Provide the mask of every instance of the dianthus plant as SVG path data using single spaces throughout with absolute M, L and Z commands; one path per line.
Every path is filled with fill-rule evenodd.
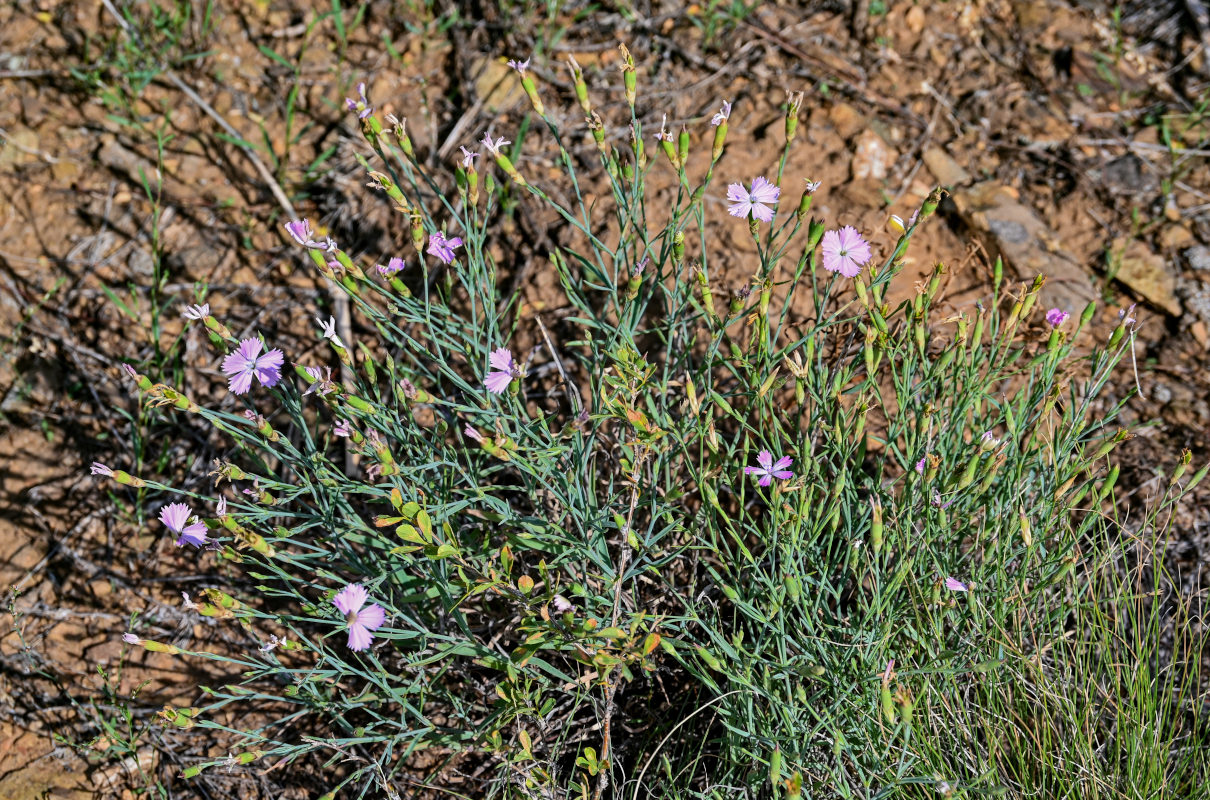
M 158 491 L 160 505 L 186 493 L 205 533 L 174 512 L 163 541 L 207 545 L 180 551 L 214 579 L 191 610 L 230 628 L 222 644 L 145 626 L 132 631 L 145 648 L 227 662 L 226 685 L 207 686 L 197 706 L 163 711 L 167 723 L 225 733 L 233 755 L 188 761 L 186 776 L 216 765 L 289 764 L 316 753 L 334 792 L 375 797 L 460 776 L 459 795 L 524 797 L 801 796 L 883 797 L 901 787 L 986 792 L 1006 782 L 1035 795 L 1025 771 L 1009 774 L 996 747 L 1047 679 L 1043 666 L 1076 603 L 1117 473 L 1105 459 L 1126 434 L 1110 426 L 1118 407 L 1098 398 L 1132 332 L 1132 320 L 1103 325 L 1090 305 L 1071 326 L 1045 326 L 1035 305 L 1042 279 L 1015 285 L 989 264 L 981 301 L 945 302 L 946 266 L 909 275 L 909 242 L 936 212 L 941 192 L 925 197 L 900 234 L 863 229 L 855 217 L 812 218 L 813 181 L 793 172 L 816 156 L 795 146 L 801 95 L 790 98 L 780 161 L 740 175 L 726 159 L 728 125 L 765 126 L 728 102 L 679 133 L 652 134 L 636 114 L 637 68 L 623 51 L 620 123 L 594 108 L 583 71 L 571 61 L 572 91 L 587 121 L 566 131 L 544 105 L 530 61 L 513 62 L 543 134 L 525 136 L 505 119 L 438 167 L 411 143 L 403 124 L 352 98 L 350 122 L 364 133 L 367 177 L 400 213 L 392 241 L 363 258 L 340 247 L 340 220 L 292 220 L 282 233 L 294 256 L 349 299 L 354 321 L 345 332 L 319 308 L 299 310 L 299 325 L 319 316 L 318 356 L 255 335 L 239 341 L 206 305 L 190 306 L 190 323 L 206 333 L 229 384 L 167 387 L 133 376 L 141 395 L 208 424 L 226 454 L 212 469 L 218 494 L 177 489 L 98 464 L 97 475 Z M 555 237 L 519 254 L 499 222 L 506 194 Z M 534 303 L 525 286 L 546 271 L 561 294 Z M 731 226 L 748 246 L 723 252 L 714 245 Z

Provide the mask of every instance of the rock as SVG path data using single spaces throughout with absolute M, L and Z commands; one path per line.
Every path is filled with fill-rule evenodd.
M 1182 311 L 1182 306 L 1176 294 L 1177 284 L 1176 276 L 1169 271 L 1163 258 L 1151 252 L 1145 244 L 1136 240 L 1126 245 L 1115 278 L 1152 305 L 1178 317 Z M 1122 249 L 1122 240 L 1114 240 L 1114 251 Z
M 993 258 L 999 255 L 1021 280 L 1031 280 L 1038 275 L 1046 275 L 1047 282 L 1041 291 L 1039 305 L 1043 307 L 1059 307 L 1077 315 L 1097 296 L 1088 276 L 1074 257 L 1061 248 L 1058 237 L 1031 209 L 1020 203 L 1011 189 L 992 180 L 953 193 L 953 201 L 963 219 L 980 236 Z
M 1183 256 L 1189 268 L 1198 271 L 1210 271 L 1210 247 L 1202 246 L 1197 246 L 1186 249 L 1183 253 Z
M 1182 289 L 1181 294 L 1184 300 L 1184 306 L 1190 314 L 1203 323 L 1210 323 L 1210 288 L 1199 282 L 1189 281 Z
M 924 28 L 926 20 L 926 16 L 924 10 L 919 6 L 914 6 L 905 14 L 905 23 L 907 27 L 912 33 L 919 34 Z
M 1189 230 L 1188 226 L 1182 224 L 1164 226 L 1160 234 L 1160 245 L 1166 250 L 1178 249 L 1189 246 L 1193 243 L 1194 239 L 1193 233 Z
M 965 185 L 971 182 L 972 176 L 940 147 L 933 147 L 925 151 L 921 158 L 925 165 L 933 175 L 937 183 L 943 186 L 954 187 Z
M 1159 189 L 1159 181 L 1153 169 L 1134 153 L 1129 153 L 1110 161 L 1098 170 L 1090 170 L 1089 175 L 1098 181 L 1113 194 L 1138 196 L 1152 194 Z
M 509 109 L 520 103 L 525 97 L 520 78 L 503 58 L 479 57 L 471 65 L 470 72 L 474 77 L 474 85 L 476 93 L 489 111 L 496 112 Z
M 829 111 L 828 118 L 837 134 L 841 137 L 847 139 L 852 137 L 865 128 L 866 124 L 866 119 L 855 107 L 847 103 L 837 103 Z
M 880 181 L 886 178 L 890 167 L 895 159 L 895 155 L 884 140 L 874 131 L 867 129 L 860 134 L 857 141 L 852 163 L 852 179 L 857 180 L 871 179 Z

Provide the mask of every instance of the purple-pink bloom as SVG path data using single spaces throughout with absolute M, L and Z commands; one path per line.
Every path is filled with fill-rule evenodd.
M 572 611 L 574 607 L 570 601 L 561 595 L 557 594 L 553 597 L 553 604 L 557 612 L 562 614 Z
M 229 390 L 235 394 L 241 395 L 249 391 L 254 376 L 263 386 L 272 387 L 279 381 L 281 368 L 284 362 L 284 354 L 278 349 L 272 349 L 261 355 L 262 343 L 257 338 L 249 338 L 242 341 L 237 350 L 226 356 L 222 363 L 221 369 L 229 378 Z
M 205 304 L 188 306 L 182 314 L 185 319 L 197 321 L 203 319 L 210 314 L 210 309 L 208 303 Z
M 506 348 L 500 348 L 490 353 L 489 362 L 494 371 L 490 371 L 485 378 L 485 386 L 491 393 L 500 394 L 506 391 L 512 380 L 521 376 L 519 366 L 514 359 L 510 350 Z
M 350 424 L 348 420 L 341 419 L 337 419 L 334 424 L 332 431 L 332 434 L 337 437 L 349 437 L 351 434 Z
M 303 393 L 303 397 L 314 392 L 320 396 L 324 396 L 336 391 L 336 386 L 332 378 L 332 371 L 331 367 L 306 367 L 305 372 L 311 377 L 315 379 Z
M 122 637 L 124 642 L 133 645 L 140 645 L 143 640 L 135 634 L 127 632 Z
M 732 106 L 731 102 L 725 101 L 722 106 L 721 110 L 712 117 L 711 125 L 717 127 L 729 118 Z
M 793 459 L 789 456 L 783 456 L 774 462 L 772 454 L 767 450 L 763 450 L 758 453 L 757 460 L 759 466 L 746 466 L 744 470 L 745 474 L 754 474 L 759 475 L 758 486 L 769 487 L 774 479 L 787 480 L 793 477 L 793 472 L 788 469 Z
M 755 219 L 765 222 L 771 222 L 775 213 L 770 206 L 776 204 L 780 195 L 780 189 L 762 176 L 753 179 L 750 190 L 745 190 L 741 183 L 729 184 L 727 195 L 732 204 L 728 210 L 731 215 L 737 217 L 746 217 L 750 215 Z
M 358 119 L 363 119 L 371 114 L 374 110 L 369 105 L 368 99 L 365 93 L 366 86 L 364 82 L 360 82 L 357 87 L 358 96 L 357 100 L 350 98 L 346 98 L 346 102 L 347 108 L 351 111 L 357 112 L 359 108 L 363 109 L 358 113 Z
M 484 441 L 484 437 L 469 423 L 465 426 L 464 435 L 480 444 Z
M 918 474 L 923 474 L 925 470 L 927 455 L 921 457 L 919 461 L 915 464 L 915 469 Z
M 365 588 L 359 584 L 349 584 L 334 597 L 332 602 L 345 617 L 349 632 L 348 647 L 354 651 L 362 651 L 369 647 L 373 638 L 371 632 L 382 626 L 385 621 L 385 610 L 378 604 L 365 605 L 369 595 Z
M 100 475 L 108 477 L 112 477 L 114 473 L 111 468 L 99 462 L 92 462 L 90 469 L 90 475 Z
M 470 151 L 464 146 L 459 146 L 463 156 L 461 163 L 464 169 L 473 169 L 474 159 L 481 155 L 477 152 Z
M 846 226 L 838 231 L 826 231 L 822 240 L 823 265 L 826 270 L 840 273 L 844 276 L 850 278 L 857 276 L 862 266 L 871 259 L 871 251 L 869 246 L 853 226 Z
M 1047 311 L 1045 317 L 1046 321 L 1053 327 L 1057 327 L 1065 322 L 1070 317 L 1069 313 L 1056 307 Z
M 304 246 L 308 246 L 312 241 L 313 234 L 309 220 L 304 218 L 287 222 L 284 226 L 286 230 L 297 243 Z
M 299 244 L 307 248 L 330 252 L 336 248 L 336 244 L 330 237 L 319 241 L 314 239 L 310 222 L 306 219 L 300 219 L 285 223 L 284 227 L 293 239 Z
M 403 259 L 398 257 L 391 257 L 386 265 L 378 264 L 377 269 L 380 274 L 385 277 L 393 275 L 401 271 L 405 268 L 405 263 Z
M 500 148 L 512 143 L 506 140 L 502 137 L 493 140 L 489 133 L 485 133 L 482 142 L 486 149 L 494 156 L 500 156 Z
M 160 521 L 174 533 L 179 535 L 176 542 L 177 546 L 189 544 L 199 548 L 207 542 L 206 525 L 193 515 L 192 509 L 186 503 L 173 503 L 162 508 L 159 517 Z M 189 522 L 191 516 L 193 521 Z
M 524 78 L 532 58 L 532 55 L 531 58 L 524 61 L 510 60 L 507 61 L 507 66 L 515 70 Z
M 964 583 L 952 577 L 947 577 L 944 583 L 946 588 L 952 591 L 959 592 L 967 592 L 968 588 Z
M 452 263 L 455 257 L 455 249 L 463 244 L 461 237 L 446 237 L 444 231 L 435 233 L 430 236 L 427 252 L 446 264 Z

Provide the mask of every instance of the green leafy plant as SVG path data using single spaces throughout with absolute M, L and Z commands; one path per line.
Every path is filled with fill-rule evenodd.
M 730 216 L 713 205 L 731 108 L 723 106 L 706 138 L 660 130 L 654 155 L 636 109 L 638 71 L 622 48 L 629 148 L 617 149 L 574 61 L 570 72 L 586 130 L 565 131 L 555 122 L 526 63 L 514 66 L 544 132 L 525 137 L 563 169 L 558 184 L 537 176 L 524 152 L 491 135 L 451 173 L 426 169 L 400 121 L 378 119 L 364 97 L 350 100 L 375 161 L 362 159 L 369 179 L 397 211 L 412 251 L 378 267 L 361 263 L 305 220 L 286 227 L 316 270 L 344 292 L 358 315 L 355 343 L 320 319 L 327 360 L 289 366 L 270 341 L 237 338 L 202 305 L 188 312 L 206 330 L 239 407 L 202 401 L 209 388 L 131 375 L 142 399 L 204 423 L 232 447 L 213 472 L 220 494 L 198 494 L 97 464 L 97 474 L 189 503 L 160 509 L 165 526 L 230 575 L 191 604 L 246 645 L 238 653 L 128 636 L 148 650 L 236 667 L 239 678 L 206 688 L 198 706 L 163 710 L 164 725 L 236 737 L 234 754 L 188 765 L 186 777 L 220 766 L 320 758 L 334 793 L 395 795 L 422 751 L 478 768 L 477 795 L 510 797 L 971 796 L 1000 793 L 1065 797 L 1091 773 L 1106 788 L 1146 773 L 1151 787 L 1198 785 L 1207 772 L 1198 674 L 1173 667 L 1121 677 L 1117 657 L 1154 659 L 1151 637 L 1167 619 L 1138 593 L 1163 577 L 1120 570 L 1137 551 L 1117 540 L 1112 452 L 1127 436 L 1103 392 L 1133 334 L 1132 319 L 1101 329 L 1091 305 L 1076 316 L 1035 308 L 1044 279 L 1013 285 L 994 264 L 989 295 L 975 306 L 942 317 L 943 263 L 913 290 L 902 272 L 913 235 L 934 216 L 942 192 L 932 193 L 879 260 L 857 231 L 810 216 L 815 183 L 790 196 L 801 94 L 786 104 L 784 148 L 773 177 L 729 186 Z M 506 183 L 528 212 L 559 220 L 563 234 L 536 258 L 559 278 L 564 311 L 545 320 L 503 289 L 497 185 Z M 1205 477 L 1205 467 L 1180 486 L 1185 458 L 1166 495 L 1133 535 L 1138 543 L 1164 529 L 1157 516 Z M 726 296 L 720 294 L 726 257 L 741 259 L 751 280 Z M 720 254 L 713 232 L 726 224 L 749 232 L 744 249 Z M 1112 732 L 1154 711 L 1163 732 L 1130 737 Z M 570 147 L 582 135 L 599 166 L 585 175 Z M 1059 751 L 1072 736 L 1086 736 L 1078 771 Z M 241 726 L 232 709 L 256 709 L 267 722 Z M 1180 653 L 1196 653 L 1202 640 L 1180 636 Z M 1126 636 L 1123 612 L 1142 625 Z

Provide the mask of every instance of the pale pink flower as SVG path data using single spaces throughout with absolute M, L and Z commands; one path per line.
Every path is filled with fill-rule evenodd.
M 246 393 L 251 388 L 253 376 L 265 387 L 273 387 L 280 379 L 280 372 L 285 357 L 280 349 L 272 349 L 259 356 L 263 346 L 259 339 L 249 338 L 242 341 L 236 351 L 229 354 L 222 362 L 222 370 L 229 378 L 229 390 L 238 395 Z
M 1045 316 L 1046 322 L 1053 327 L 1057 327 L 1064 323 L 1070 317 L 1069 313 L 1056 307 L 1047 311 Z
M 951 591 L 960 592 L 968 592 L 968 587 L 964 583 L 953 577 L 947 577 L 944 582 L 945 587 Z
M 750 190 L 745 190 L 741 183 L 729 184 L 727 195 L 732 204 L 728 210 L 731 215 L 737 217 L 746 217 L 750 215 L 755 219 L 764 222 L 771 222 L 775 214 L 771 206 L 777 204 L 781 190 L 762 176 L 753 179 Z
M 485 385 L 489 392 L 500 394 L 507 390 L 512 380 L 521 377 L 520 368 L 514 359 L 510 350 L 506 348 L 500 348 L 490 353 L 489 362 L 494 371 L 490 371 L 485 378 Z
M 838 231 L 828 231 L 824 234 L 821 245 L 824 268 L 829 271 L 838 272 L 844 276 L 850 278 L 857 276 L 862 268 L 871 258 L 871 249 L 857 230 L 851 226 L 846 226 Z
M 199 548 L 207 542 L 207 529 L 204 523 L 194 516 L 191 508 L 186 503 L 174 503 L 165 506 L 160 510 L 159 518 L 162 523 L 174 533 L 178 534 L 177 546 L 189 544 Z M 192 522 L 189 521 L 192 516 Z
M 477 152 L 470 151 L 464 146 L 459 146 L 463 156 L 461 163 L 465 169 L 471 169 L 474 164 L 474 159 L 481 155 Z
M 444 231 L 431 234 L 426 252 L 434 256 L 447 265 L 453 263 L 455 256 L 455 249 L 462 246 L 463 240 L 459 237 L 446 237 Z
M 111 468 L 99 462 L 92 462 L 90 469 L 90 475 L 99 475 L 108 477 L 112 477 L 114 473 Z
M 348 629 L 348 646 L 351 650 L 360 651 L 367 649 L 372 641 L 372 632 L 384 624 L 386 615 L 383 607 L 377 604 L 365 605 L 369 595 L 365 588 L 359 584 L 351 584 L 342 589 L 331 601 L 344 616 Z
M 206 304 L 188 306 L 182 314 L 185 319 L 196 321 L 201 320 L 210 314 L 210 308 L 207 302 Z
M 493 140 L 489 133 L 485 133 L 482 142 L 485 148 L 494 156 L 499 156 L 501 148 L 512 143 L 502 137 Z
M 761 450 L 757 455 L 758 466 L 746 466 L 744 470 L 745 474 L 755 474 L 759 476 L 758 485 L 764 487 L 770 486 L 773 480 L 787 480 L 793 477 L 793 472 L 788 469 L 794 460 L 789 456 L 784 456 L 774 461 L 771 451 Z
M 716 127 L 728 120 L 731 112 L 732 106 L 731 102 L 725 101 L 723 104 L 721 109 L 711 118 L 711 125 Z

